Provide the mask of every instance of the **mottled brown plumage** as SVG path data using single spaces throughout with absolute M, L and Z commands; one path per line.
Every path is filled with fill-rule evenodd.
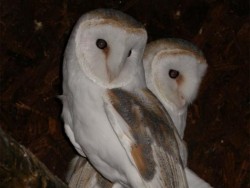
M 164 186 L 179 186 L 178 181 L 185 181 L 185 176 L 183 173 L 183 164 L 180 156 L 178 142 L 181 143 L 180 139 L 175 133 L 175 129 L 171 120 L 168 114 L 164 109 L 164 108 L 155 96 L 147 89 L 138 91 L 135 95 L 121 89 L 113 89 L 108 91 L 109 98 L 116 111 L 117 111 L 127 124 L 130 133 L 135 141 L 135 144 L 131 148 L 131 152 L 141 176 L 147 181 L 152 180 L 156 175 L 157 169 L 160 169 L 161 177 L 163 177 Z

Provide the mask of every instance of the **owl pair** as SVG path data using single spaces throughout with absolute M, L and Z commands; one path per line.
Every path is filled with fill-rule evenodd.
M 208 187 L 210 186 L 200 179 L 186 167 L 187 154 L 185 145 L 182 140 L 184 131 L 188 104 L 193 101 L 197 93 L 199 85 L 207 67 L 205 60 L 201 52 L 194 46 L 184 41 L 172 39 L 161 40 L 148 44 L 144 53 L 147 37 L 147 33 L 142 25 L 129 16 L 114 10 L 99 9 L 83 15 L 76 24 L 69 40 L 65 53 L 63 67 L 63 94 L 61 98 L 63 103 L 62 116 L 64 120 L 65 131 L 74 147 L 81 156 L 87 158 L 89 162 L 85 166 L 78 168 L 78 172 L 74 172 L 71 181 L 71 185 L 77 187 L 81 184 L 85 187 L 131 187 L 136 188 L 145 187 L 149 188 L 172 187 L 195 187 L 194 182 Z M 79 157 L 74 160 L 73 168 L 77 166 Z

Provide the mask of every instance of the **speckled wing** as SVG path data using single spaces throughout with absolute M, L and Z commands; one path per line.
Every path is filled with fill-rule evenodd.
M 180 156 L 179 148 L 175 131 L 172 121 L 157 98 L 147 89 L 141 90 L 135 94 L 130 93 L 121 89 L 113 89 L 107 91 L 108 98 L 106 103 L 106 112 L 110 122 L 120 141 L 132 162 L 137 168 L 147 187 L 153 187 L 182 188 L 187 187 L 187 183 L 182 160 Z
M 71 168 L 70 170 L 73 171 L 69 174 L 67 174 L 71 177 L 68 177 L 68 184 L 70 188 L 112 188 L 113 186 L 113 184 L 109 181 L 103 177 L 102 177 L 100 173 L 97 172 L 95 168 L 93 168 L 89 162 L 84 158 L 80 156 L 76 156 L 72 161 Z

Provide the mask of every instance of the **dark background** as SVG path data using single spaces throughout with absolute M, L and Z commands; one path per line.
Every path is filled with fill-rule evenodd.
M 192 42 L 202 49 L 207 59 L 209 66 L 208 71 L 203 81 L 197 100 L 190 106 L 185 137 L 189 151 L 189 167 L 213 186 L 219 188 L 226 187 L 231 188 L 250 187 L 249 157 L 250 111 L 249 105 L 250 101 L 250 80 L 249 51 L 250 37 L 249 2 L 242 0 L 181 0 L 109 0 L 105 1 L 97 0 L 85 1 L 76 0 L 72 1 L 62 0 L 28 0 L 24 1 L 12 0 L 0 0 L 0 90 L 1 94 L 0 103 L 0 126 L 10 135 L 33 152 L 55 174 L 64 180 L 64 176 L 69 162 L 74 154 L 73 150 L 63 131 L 63 126 L 60 116 L 62 106 L 56 96 L 61 94 L 61 68 L 64 49 L 73 26 L 77 20 L 83 13 L 96 8 L 115 8 L 129 14 L 144 24 L 149 33 L 149 41 L 164 37 L 176 37 L 185 39 Z

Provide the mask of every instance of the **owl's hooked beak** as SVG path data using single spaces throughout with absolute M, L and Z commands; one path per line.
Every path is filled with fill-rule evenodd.
M 127 54 L 125 57 L 125 55 L 119 58 L 116 58 L 116 60 L 111 60 L 113 59 L 108 60 L 107 65 L 107 72 L 109 80 L 110 83 L 116 79 L 117 78 L 118 78 L 126 61 Z
M 182 95 L 179 96 L 180 100 L 180 105 L 182 108 L 187 105 L 187 102 L 184 96 Z
M 121 71 L 121 68 L 119 67 L 116 68 L 112 67 L 113 68 L 108 68 L 108 74 L 109 82 L 111 82 L 116 79 L 119 75 Z

